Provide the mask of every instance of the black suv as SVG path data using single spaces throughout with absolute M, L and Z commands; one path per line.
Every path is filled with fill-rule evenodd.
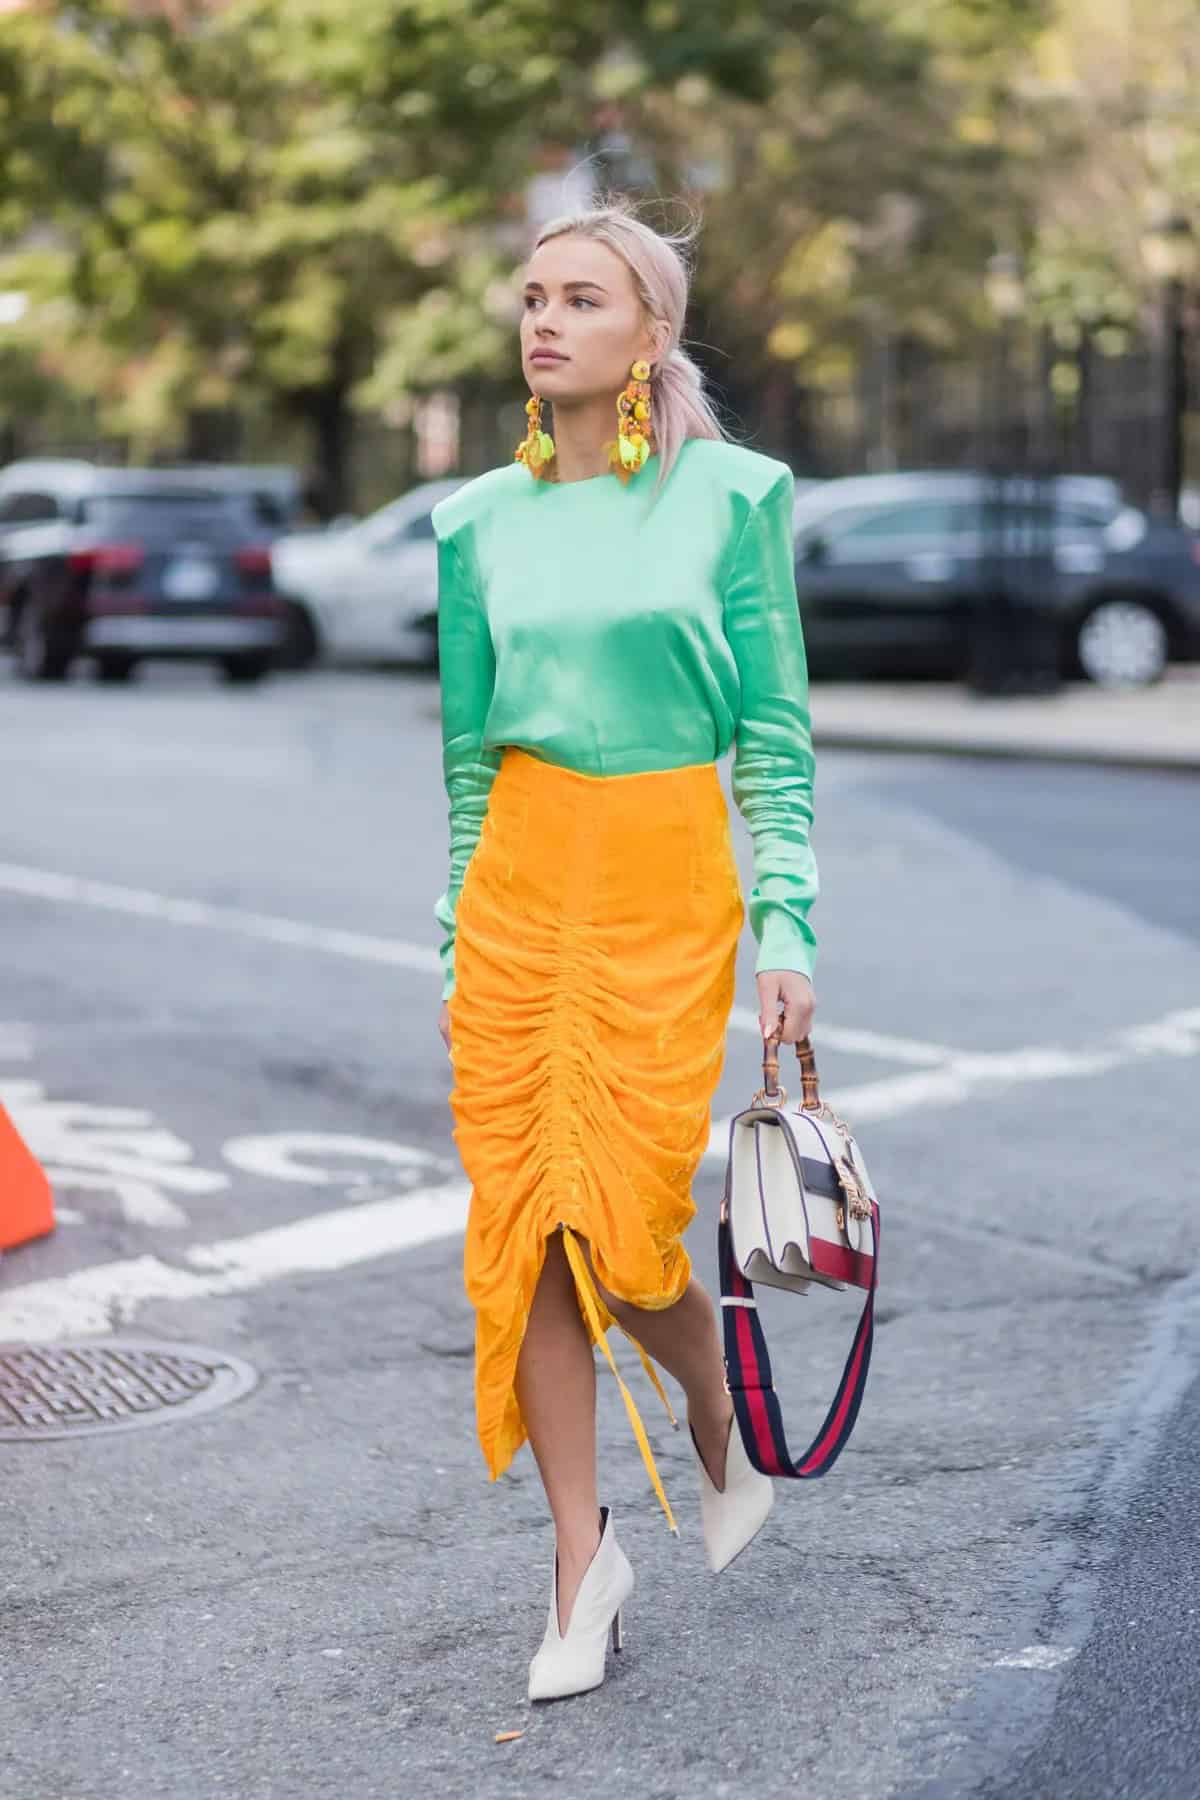
M 102 680 L 125 681 L 147 657 L 213 661 L 230 682 L 251 683 L 267 675 L 282 639 L 286 611 L 273 586 L 269 545 L 251 498 L 192 472 L 122 468 L 49 460 L 12 464 L 0 471 L 0 640 L 14 648 L 18 673 L 33 680 L 64 680 L 76 658 L 92 659 Z
M 971 623 L 1000 555 L 1004 583 L 1027 616 L 1037 613 L 1056 643 L 1061 672 L 1110 686 L 1143 685 L 1161 677 L 1169 661 L 1200 658 L 1200 539 L 1182 527 L 1158 522 L 1124 503 L 1118 486 L 1104 477 L 1062 475 L 1040 482 L 1015 478 L 1002 484 L 973 472 L 916 472 L 840 479 L 808 488 L 797 500 L 794 518 L 797 587 L 813 673 L 961 675 L 968 665 Z

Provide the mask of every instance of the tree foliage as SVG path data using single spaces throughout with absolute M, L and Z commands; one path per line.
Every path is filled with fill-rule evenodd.
M 428 386 L 516 377 L 510 275 L 526 246 L 523 188 L 545 145 L 564 145 L 632 187 L 682 196 L 704 213 L 697 314 L 741 370 L 765 379 L 782 367 L 803 384 L 838 384 L 881 329 L 936 348 L 962 347 L 987 326 L 981 274 L 997 246 L 1020 248 L 1030 266 L 1032 302 L 1052 318 L 1089 305 L 1113 320 L 1131 315 L 1137 288 L 1135 216 L 1153 183 L 1200 199 L 1187 0 L 1163 0 L 1178 55 L 1125 35 L 1118 58 L 1096 63 L 1104 0 L 809 0 L 403 0 L 178 0 L 157 10 L 123 0 L 83 0 L 0 16 L 0 286 L 26 290 L 35 302 L 27 323 L 2 330 L 6 363 L 93 397 L 101 423 L 143 451 L 182 448 L 191 413 L 252 408 L 306 425 L 339 506 L 354 410 L 381 411 Z M 1148 149 L 1145 99 L 1167 89 L 1182 102 Z

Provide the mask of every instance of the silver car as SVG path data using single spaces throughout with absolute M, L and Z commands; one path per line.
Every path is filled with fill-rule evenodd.
M 462 483 L 458 478 L 425 482 L 363 520 L 343 528 L 281 537 L 272 545 L 272 565 L 276 589 L 289 603 L 288 648 L 284 658 L 293 666 L 302 666 L 319 658 L 348 662 L 431 662 L 436 649 L 437 561 L 431 514 L 434 505 Z

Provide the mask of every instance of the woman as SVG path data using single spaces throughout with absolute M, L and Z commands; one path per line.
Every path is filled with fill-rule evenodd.
M 818 885 L 809 839 L 813 778 L 805 661 L 792 564 L 792 475 L 784 465 L 725 441 L 681 340 L 688 276 L 679 246 L 615 205 L 547 225 L 527 266 L 520 337 L 531 421 L 515 462 L 463 486 L 436 508 L 445 779 L 450 803 L 450 883 L 436 910 L 445 934 L 442 1030 L 453 1063 L 455 1135 L 472 1188 L 464 1273 L 476 1314 L 476 1397 L 479 1437 L 494 1479 L 528 1436 L 546 1492 L 557 1540 L 547 1631 L 530 1669 L 529 1698 L 552 1699 L 600 1685 L 634 1576 L 597 1494 L 594 1351 L 615 1321 L 635 1342 L 665 1402 L 650 1357 L 682 1384 L 697 1459 L 708 1561 L 718 1571 L 750 1543 L 771 1509 L 772 1483 L 751 1467 L 732 1423 L 716 1317 L 682 1244 L 722 1061 L 743 905 L 715 761 L 734 743 L 733 791 L 753 838 L 756 880 L 750 897 L 762 1030 L 794 1043 L 811 1025 L 814 940 L 807 916 Z M 675 1526 L 635 1405 L 621 1382 L 631 1421 L 672 1530 Z

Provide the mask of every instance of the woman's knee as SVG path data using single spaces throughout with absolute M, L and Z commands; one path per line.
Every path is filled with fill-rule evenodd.
M 597 1279 L 596 1284 L 597 1290 L 607 1310 L 622 1326 L 627 1326 L 631 1320 L 638 1316 L 640 1309 L 631 1302 L 615 1294 Z
M 577 1236 L 577 1241 L 592 1282 L 602 1303 L 615 1318 L 622 1322 L 636 1314 L 638 1310 L 633 1304 L 612 1293 L 598 1278 L 590 1244 L 587 1240 Z M 574 1291 L 574 1277 L 566 1257 L 560 1234 L 556 1233 L 551 1241 L 566 1282 Z

